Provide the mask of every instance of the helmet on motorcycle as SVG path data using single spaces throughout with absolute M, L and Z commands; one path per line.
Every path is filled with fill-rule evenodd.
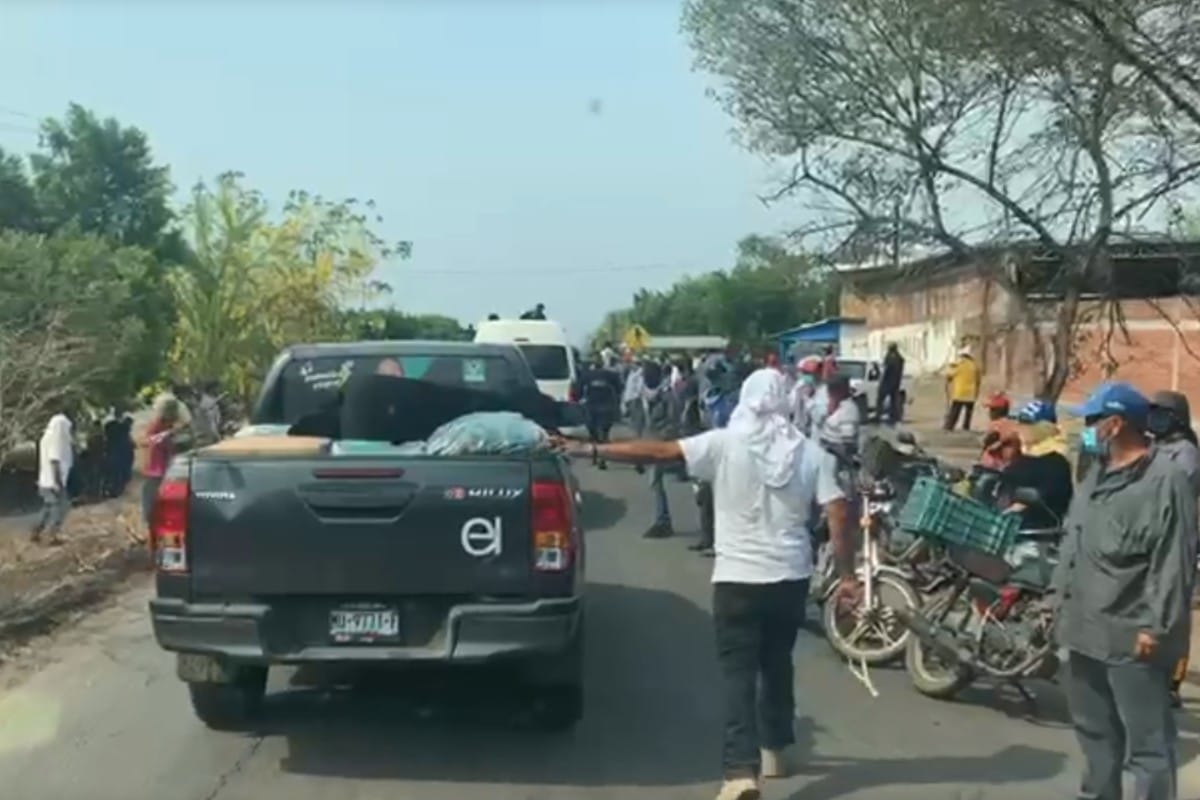
M 1058 423 L 1055 405 L 1044 401 L 1035 399 L 1021 407 L 1016 416 L 1018 421 L 1025 424 L 1032 424 L 1042 422 Z

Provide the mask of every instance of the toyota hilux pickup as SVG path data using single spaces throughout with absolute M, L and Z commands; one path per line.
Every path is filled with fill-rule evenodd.
M 582 717 L 582 585 L 585 552 L 577 513 L 578 489 L 565 458 L 547 449 L 508 455 L 430 455 L 396 446 L 343 448 L 336 417 L 349 385 L 369 375 L 396 375 L 419 385 L 421 402 L 399 411 L 407 429 L 429 433 L 455 411 L 438 397 L 481 397 L 485 411 L 540 398 L 543 416 L 559 414 L 559 426 L 579 424 L 578 411 L 537 393 L 535 378 L 520 351 L 510 345 L 403 341 L 295 346 L 283 352 L 268 373 L 253 413 L 249 435 L 176 457 L 167 471 L 151 516 L 150 539 L 156 570 L 156 591 L 149 610 L 159 646 L 177 655 L 177 675 L 186 683 L 195 714 L 211 728 L 235 728 L 247 722 L 262 703 L 271 665 L 375 665 L 416 662 L 450 665 L 515 664 L 534 689 L 538 720 L 548 728 L 567 729 Z

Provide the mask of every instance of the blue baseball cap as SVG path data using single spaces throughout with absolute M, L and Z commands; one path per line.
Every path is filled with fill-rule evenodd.
M 1072 409 L 1073 413 L 1084 418 L 1092 418 L 1110 416 L 1120 416 L 1137 425 L 1144 425 L 1149 412 L 1150 404 L 1149 400 L 1135 388 L 1126 382 L 1105 382 L 1095 389 L 1084 403 Z
M 1016 418 L 1020 423 L 1031 424 L 1045 422 L 1057 423 L 1057 413 L 1054 405 L 1044 401 L 1034 399 L 1023 405 L 1016 414 Z

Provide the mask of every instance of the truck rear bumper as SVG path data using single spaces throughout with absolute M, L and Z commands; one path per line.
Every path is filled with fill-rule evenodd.
M 477 663 L 496 659 L 561 652 L 578 636 L 581 616 L 581 598 L 544 598 L 525 603 L 464 604 L 451 607 L 440 629 L 424 646 L 380 644 L 301 644 L 294 642 L 269 604 L 190 604 L 180 600 L 159 598 L 149 601 L 154 634 L 160 646 L 168 651 L 215 656 L 231 662 L 262 664 L 425 662 Z

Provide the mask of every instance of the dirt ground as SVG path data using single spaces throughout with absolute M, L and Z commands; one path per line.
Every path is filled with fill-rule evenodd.
M 130 575 L 148 568 L 149 561 L 135 488 L 124 497 L 72 509 L 64 526 L 61 545 L 37 544 L 30 541 L 28 523 L 24 518 L 0 521 L 0 661 L 13 648 L 30 637 L 46 632 L 77 610 L 104 597 Z

